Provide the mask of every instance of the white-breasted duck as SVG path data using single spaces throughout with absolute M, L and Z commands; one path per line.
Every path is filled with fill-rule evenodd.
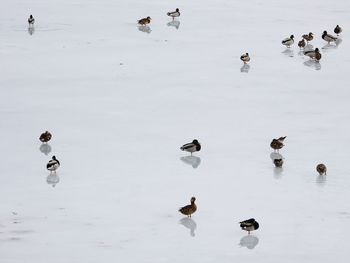
M 307 41 L 307 43 L 313 40 L 314 36 L 312 32 L 308 32 L 310 33 L 308 34 L 301 35 L 303 36 L 301 37 Z
M 40 135 L 39 140 L 44 143 L 46 143 L 51 140 L 52 136 L 52 134 L 50 132 L 46 131 Z
M 148 17 L 140 19 L 139 21 L 138 19 L 138 24 L 142 25 L 146 25 L 150 23 L 151 21 L 151 19 L 148 15 Z
M 314 49 L 316 50 L 309 50 L 304 52 L 304 56 L 305 55 L 311 58 L 312 59 L 319 61 L 320 60 L 322 56 L 321 53 L 320 53 L 318 48 Z
M 284 143 L 283 143 L 286 137 L 286 136 L 282 137 L 281 137 L 277 139 L 273 139 L 271 143 L 270 142 L 270 147 L 274 149 L 275 151 L 277 150 L 278 152 L 280 148 L 281 149 L 284 145 Z
M 186 205 L 186 206 L 180 208 L 178 211 L 185 215 L 189 216 L 187 217 L 191 217 L 191 215 L 197 211 L 197 207 L 195 203 L 196 199 L 195 197 L 192 197 L 190 201 L 191 203 L 190 205 Z
M 34 17 L 31 15 L 30 16 L 28 19 L 28 22 L 29 26 L 33 26 L 35 21 Z
M 180 148 L 182 151 L 186 151 L 191 153 L 191 156 L 193 152 L 196 152 L 201 150 L 201 146 L 199 142 L 197 142 L 199 141 L 195 139 L 190 143 L 185 144 Z
M 302 40 L 298 42 L 298 45 L 300 49 L 305 47 L 306 45 L 305 39 L 302 39 Z
M 322 39 L 323 39 L 328 42 L 328 44 L 332 42 L 336 42 L 337 40 L 337 38 L 327 33 L 327 31 L 324 31 L 322 35 Z
M 286 46 L 288 48 L 292 47 L 290 46 L 294 44 L 294 35 L 291 35 L 291 36 L 282 40 L 282 44 Z
M 241 55 L 240 59 L 244 62 L 244 64 L 248 63 L 250 61 L 250 57 L 248 53 L 244 53 L 246 54 Z
M 338 34 L 337 35 L 338 37 L 341 32 L 342 32 L 342 28 L 338 25 L 337 25 L 334 30 L 334 33 Z
M 171 12 L 168 12 L 167 15 L 171 17 L 172 17 L 173 21 L 175 18 L 175 17 L 179 17 L 180 15 L 180 13 L 179 8 L 176 8 L 176 10 Z
M 258 229 L 259 227 L 259 223 L 253 218 L 240 222 L 240 226 L 242 229 L 243 230 L 248 231 L 248 234 L 250 234 L 250 232 Z
M 321 175 L 326 175 L 327 169 L 327 167 L 323 164 L 318 164 L 316 168 L 317 172 Z
M 56 172 L 56 170 L 60 167 L 60 163 L 56 158 L 54 155 L 51 160 L 48 162 L 47 166 L 47 170 L 49 170 L 51 172 Z

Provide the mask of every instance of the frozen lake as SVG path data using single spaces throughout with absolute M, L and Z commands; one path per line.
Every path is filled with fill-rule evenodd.
M 2 0 L 0 23 L 0 90 L 0 144 L 1 154 L 0 177 L 0 263 L 142 262 L 163 263 L 187 262 L 318 262 L 349 261 L 350 224 L 350 169 L 348 163 L 350 153 L 349 54 L 350 0 L 281 1 L 275 0 L 219 1 L 62 0 L 40 1 Z M 315 35 L 312 45 L 321 49 L 322 59 L 319 63 L 311 62 L 301 54 L 297 44 L 302 35 L 312 31 Z M 275 169 L 270 157 L 272 150 L 269 145 L 272 138 L 287 136 L 286 145 L 280 152 L 285 162 L 283 169 Z M 337 24 L 345 28 L 338 45 L 329 45 L 320 37 L 325 29 L 331 34 Z M 240 229 L 238 222 L 251 217 L 257 218 L 260 228 L 249 236 Z M 202 143 L 202 150 L 191 158 L 178 148 L 196 138 Z M 190 220 L 177 211 L 179 207 L 188 204 L 191 196 L 196 196 L 198 209 Z M 45 165 L 54 154 L 62 163 L 56 176 L 50 176 Z M 43 149 L 38 138 L 47 129 L 54 135 L 47 148 Z M 138 28 L 135 21 L 146 16 L 153 18 L 149 28 Z M 281 40 L 293 34 L 296 42 L 290 50 L 281 45 Z M 327 176 L 319 177 L 314 168 L 321 162 L 328 166 Z M 173 23 L 165 14 L 179 7 L 182 15 Z M 243 68 L 239 56 L 247 51 L 251 57 L 250 66 Z M 26 21 L 31 13 L 36 19 L 34 32 L 29 32 Z

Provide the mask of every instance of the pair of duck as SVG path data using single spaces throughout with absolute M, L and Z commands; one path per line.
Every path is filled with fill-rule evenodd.
M 145 25 L 150 24 L 151 20 L 151 17 L 148 16 L 148 17 L 140 19 L 139 21 L 138 19 L 138 24 L 141 25 Z M 177 10 L 170 12 L 167 13 L 168 16 L 172 17 L 173 21 L 175 18 L 175 17 L 179 17 L 180 16 L 180 12 L 178 8 L 175 9 Z
M 51 160 L 48 162 L 46 168 L 51 172 L 49 173 L 56 172 L 60 165 L 60 163 L 56 158 L 54 155 Z M 46 131 L 40 135 L 39 139 L 44 145 L 44 143 L 48 143 L 51 139 L 52 138 L 52 134 L 50 132 Z
M 259 227 L 259 223 L 253 218 L 239 222 L 242 229 L 243 230 L 248 231 L 248 234 L 250 234 L 250 232 L 258 229 Z M 195 203 L 196 199 L 195 197 L 192 197 L 190 201 L 190 204 L 180 208 L 179 211 L 181 213 L 190 217 L 197 211 L 197 207 Z

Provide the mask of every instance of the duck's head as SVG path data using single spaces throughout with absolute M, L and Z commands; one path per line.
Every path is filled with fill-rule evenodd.
M 248 52 L 247 54 L 246 52 L 246 56 L 249 56 Z
M 176 12 L 179 12 L 179 8 L 176 8 Z
M 327 30 L 323 31 L 323 35 L 327 35 L 327 31 L 325 31 Z
M 51 157 L 53 158 L 51 159 L 56 160 L 56 157 L 54 156 Z
M 148 16 L 147 19 L 150 20 L 152 19 Z
M 195 138 L 192 142 L 192 143 L 197 145 L 198 144 L 199 144 L 198 140 L 196 139 Z
M 195 196 L 194 198 L 193 196 L 191 199 L 191 204 L 195 202 L 196 200 Z
M 32 14 L 31 16 L 30 14 L 30 18 L 33 18 Z
M 317 48 L 316 47 L 315 52 L 319 52 L 319 49 Z
M 309 32 L 309 36 L 313 37 L 314 36 L 312 32 Z
M 290 38 L 293 39 L 294 39 L 294 35 L 291 35 Z

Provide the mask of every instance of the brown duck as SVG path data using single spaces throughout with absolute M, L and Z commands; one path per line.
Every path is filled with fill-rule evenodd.
M 338 25 L 337 25 L 334 30 L 334 33 L 338 34 L 337 35 L 337 36 L 342 32 L 342 28 Z
M 185 215 L 188 215 L 186 216 L 191 217 L 192 214 L 196 212 L 197 208 L 197 207 L 195 203 L 196 198 L 194 197 L 192 197 L 190 201 L 191 203 L 190 205 L 186 205 L 186 206 L 180 208 L 178 211 Z
M 327 169 L 327 167 L 323 164 L 318 164 L 316 168 L 317 172 L 321 175 L 326 175 Z
M 150 23 L 151 22 L 151 18 L 148 16 L 147 18 L 143 18 L 139 20 L 138 19 L 138 24 L 142 25 L 146 25 Z
M 302 40 L 298 42 L 298 46 L 301 48 L 304 48 L 306 45 L 305 39 L 302 39 Z
M 309 34 L 305 34 L 302 36 L 303 38 L 304 39 L 308 42 L 313 40 L 314 36 L 312 32 L 309 32 Z
M 46 131 L 40 135 L 39 140 L 44 143 L 46 143 L 51 140 L 52 136 L 52 134 L 50 132 Z
M 271 143 L 270 142 L 271 149 L 272 147 L 275 151 L 277 150 L 278 152 L 280 148 L 281 149 L 284 145 L 283 143 L 286 137 L 285 135 L 285 137 L 281 137 L 277 139 L 273 139 Z

